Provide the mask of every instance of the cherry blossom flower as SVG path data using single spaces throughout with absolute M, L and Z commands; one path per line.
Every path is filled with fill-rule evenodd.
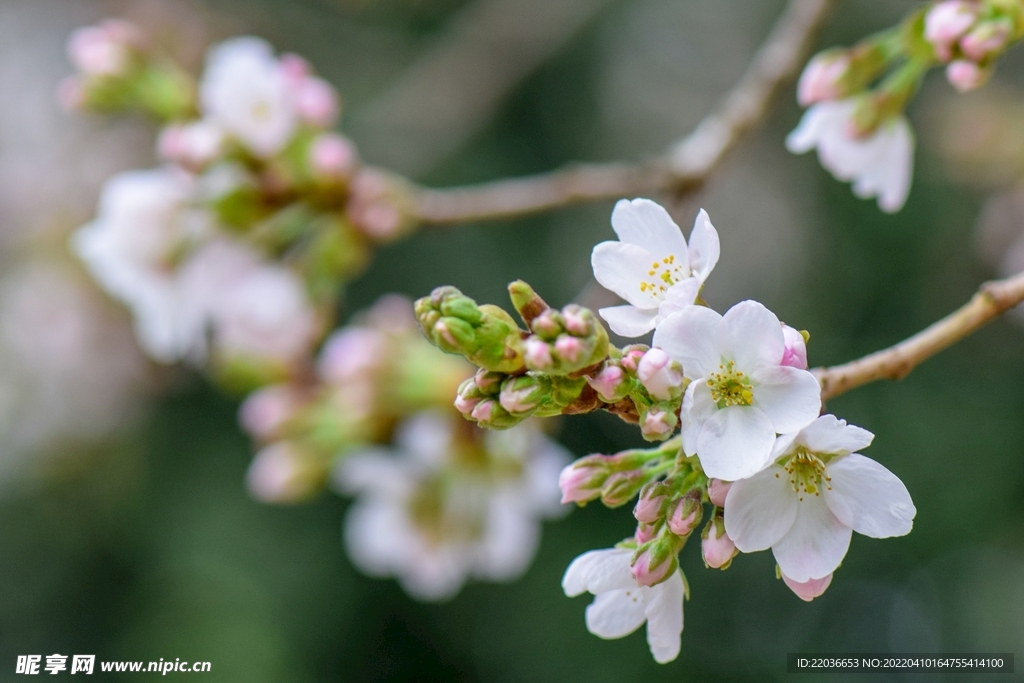
M 607 241 L 596 245 L 592 254 L 592 264 L 595 277 L 600 284 L 625 299 L 629 304 L 601 309 L 600 314 L 617 334 L 628 337 L 638 337 L 650 331 L 668 315 L 695 301 L 703 284 L 717 263 L 720 252 L 719 237 L 706 212 L 701 210 L 695 221 L 689 245 L 678 227 L 663 207 L 648 199 L 619 200 L 611 216 L 612 226 L 619 238 L 619 242 Z
M 827 587 L 827 578 L 837 568 L 847 552 L 853 531 L 875 538 L 901 536 L 910 532 L 916 511 L 905 485 L 882 465 L 855 452 L 870 445 L 874 434 L 825 414 L 798 432 L 779 437 L 772 453 L 774 464 L 751 477 L 734 483 L 727 494 L 724 513 L 727 532 L 742 552 L 754 552 L 771 548 L 788 585 L 803 598 Z M 799 590 L 793 585 L 822 581 Z
M 820 411 L 820 387 L 811 372 L 782 364 L 786 349 L 783 329 L 777 317 L 759 302 L 745 301 L 737 304 L 723 315 L 703 306 L 690 306 L 661 322 L 654 336 L 654 343 L 682 364 L 685 376 L 692 381 L 684 395 L 681 417 L 683 448 L 688 455 L 697 455 L 707 476 L 732 481 L 753 475 L 769 463 L 776 434 L 797 431 L 813 421 Z
M 853 99 L 840 101 L 827 101 L 816 104 L 807 109 L 798 126 L 786 138 L 786 146 L 792 153 L 801 154 L 817 147 L 820 164 L 841 181 L 853 181 L 853 193 L 860 198 L 876 197 L 880 209 L 889 213 L 897 212 L 903 207 L 909 194 L 913 171 L 914 137 L 906 118 L 901 115 L 882 122 L 874 132 L 860 138 L 854 134 L 851 119 L 856 104 Z
M 973 3 L 962 0 L 944 0 L 933 5 L 925 15 L 924 38 L 933 45 L 936 56 L 943 61 L 950 60 L 952 53 L 952 47 L 974 24 L 978 15 L 978 7 Z
M 253 37 L 241 37 L 226 41 L 213 48 L 207 56 L 205 72 L 200 87 L 200 98 L 206 116 L 234 136 L 257 156 L 269 157 L 279 153 L 291 139 L 299 122 L 294 94 L 285 71 L 274 56 L 272 47 L 261 39 Z
M 204 211 L 191 208 L 188 203 L 193 184 L 191 177 L 169 169 L 124 172 L 111 178 L 102 191 L 97 218 L 73 234 L 72 247 L 104 289 L 132 309 L 139 342 L 150 356 L 163 363 L 180 359 L 195 343 L 195 330 L 183 325 L 179 315 L 175 274 L 171 261 L 183 247 L 206 236 L 212 229 L 211 217 Z
M 393 449 L 374 448 L 346 456 L 336 470 L 336 482 L 343 492 L 360 495 L 349 511 L 345 527 L 347 552 L 357 567 L 373 577 L 396 577 L 410 595 L 426 602 L 453 598 L 468 578 L 492 581 L 511 581 L 521 576 L 531 562 L 539 543 L 541 519 L 561 515 L 566 509 L 559 504 L 558 474 L 569 460 L 567 453 L 527 423 L 503 432 L 485 432 L 481 446 L 458 441 L 463 426 L 447 415 L 427 412 L 416 415 L 401 425 Z M 459 459 L 471 458 L 469 465 Z
M 616 548 L 588 551 L 575 559 L 566 570 L 562 583 L 566 596 L 574 597 L 588 591 L 596 597 L 585 611 L 587 630 L 603 639 L 617 639 L 630 634 L 647 622 L 647 640 L 654 659 L 659 663 L 667 663 L 677 658 L 681 647 L 681 633 L 683 629 L 683 604 L 685 589 L 681 572 L 677 570 L 666 580 L 652 587 L 638 585 L 631 572 L 630 564 L 633 551 L 627 548 Z

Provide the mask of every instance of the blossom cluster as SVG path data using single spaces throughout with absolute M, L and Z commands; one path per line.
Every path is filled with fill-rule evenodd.
M 944 64 L 947 80 L 961 93 L 979 87 L 991 77 L 997 61 L 1010 45 L 1024 36 L 1024 9 L 1019 2 L 998 0 L 941 0 L 910 15 L 901 25 L 868 37 L 850 49 L 832 48 L 818 54 L 807 64 L 796 89 L 800 105 L 808 108 L 798 126 L 785 142 L 790 151 L 800 154 L 817 148 L 819 160 L 839 181 L 852 181 L 854 194 L 862 198 L 877 197 L 878 207 L 890 214 L 901 209 L 909 194 L 913 173 L 914 135 L 903 112 L 929 69 Z
M 772 549 L 780 578 L 801 598 L 809 601 L 826 590 L 848 549 L 853 530 L 877 539 L 908 534 L 916 511 L 904 484 L 884 466 L 858 453 L 872 443 L 873 434 L 822 412 L 821 388 L 807 366 L 807 334 L 784 324 L 760 302 L 742 301 L 721 315 L 706 305 L 700 293 L 719 256 L 719 238 L 705 211 L 698 215 L 689 243 L 664 209 L 648 199 L 620 200 L 611 217 L 619 241 L 598 244 L 593 253 L 594 277 L 629 303 L 599 311 L 619 335 L 636 337 L 654 328 L 653 347 L 637 344 L 616 349 L 592 312 L 575 305 L 553 310 L 521 281 L 510 286 L 511 298 L 528 329 L 520 329 L 506 312 L 493 306 L 479 306 L 453 288 L 443 287 L 416 303 L 417 318 L 428 338 L 445 351 L 462 355 L 481 369 L 459 388 L 455 406 L 470 420 L 493 429 L 505 429 L 527 417 L 606 410 L 638 424 L 644 439 L 663 442 L 655 448 L 584 457 L 563 470 L 558 481 L 566 503 L 598 500 L 614 508 L 635 499 L 636 534 L 610 549 L 592 551 L 577 558 L 568 568 L 562 585 L 568 595 L 595 594 L 585 620 L 590 631 L 604 638 L 622 637 L 647 623 L 648 641 L 656 661 L 667 662 L 679 655 L 685 582 L 677 558 L 689 538 L 699 531 L 704 562 L 709 568 L 728 568 L 736 554 Z
M 337 122 L 341 102 L 333 87 L 296 54 L 277 55 L 266 41 L 251 37 L 234 38 L 209 49 L 202 77 L 196 83 L 155 50 L 138 28 L 113 20 L 74 32 L 67 49 L 78 73 L 62 86 L 64 103 L 82 110 L 119 111 L 143 109 L 165 123 L 157 144 L 160 168 L 116 174 L 103 189 L 97 217 L 73 236 L 73 247 L 101 286 L 132 309 L 141 346 L 158 362 L 185 360 L 210 366 L 215 376 L 245 388 L 296 372 L 329 327 L 340 287 L 364 267 L 373 244 L 397 238 L 410 226 L 401 209 L 402 187 L 385 173 L 362 166 L 353 142 L 330 130 Z M 155 87 L 173 89 L 175 106 L 152 107 Z

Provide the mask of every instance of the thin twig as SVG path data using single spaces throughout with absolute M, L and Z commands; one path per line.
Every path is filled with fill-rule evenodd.
M 668 191 L 680 194 L 695 189 L 704 183 L 710 173 L 732 147 L 764 118 L 774 95 L 800 69 L 833 0 L 791 0 L 736 86 L 730 91 L 716 110 L 702 121 L 688 136 L 672 144 L 663 156 L 647 161 L 588 164 L 579 164 L 544 174 L 447 189 L 418 188 L 413 199 L 415 216 L 425 224 L 446 224 L 520 216 L 578 203 Z
M 901 379 L 920 363 L 969 335 L 1010 309 L 1024 301 L 1024 272 L 1009 278 L 985 283 L 966 305 L 915 335 L 891 347 L 838 366 L 813 369 L 822 387 L 822 399 L 826 400 L 868 383 L 882 379 Z

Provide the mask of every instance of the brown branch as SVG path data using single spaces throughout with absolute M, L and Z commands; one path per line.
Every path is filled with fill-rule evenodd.
M 1024 272 L 1009 278 L 985 283 L 966 305 L 915 335 L 891 347 L 838 366 L 813 369 L 822 387 L 822 399 L 826 400 L 868 383 L 882 379 L 901 379 L 911 372 L 918 364 L 974 332 L 1010 309 L 1024 301 Z
M 672 144 L 664 155 L 648 161 L 580 164 L 547 173 L 520 178 L 501 180 L 470 186 L 442 189 L 418 188 L 413 197 L 414 215 L 419 221 L 429 224 L 446 224 L 520 216 L 578 203 L 669 191 L 679 194 L 698 188 L 730 149 L 763 119 L 775 94 L 801 67 L 832 0 L 791 0 L 738 83 L 726 96 L 718 108 L 708 116 L 686 137 Z

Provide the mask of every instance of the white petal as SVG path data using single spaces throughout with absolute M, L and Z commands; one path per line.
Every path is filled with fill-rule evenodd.
M 479 547 L 474 573 L 479 578 L 492 581 L 509 581 L 519 578 L 527 569 L 535 556 L 540 540 L 540 524 L 520 502 L 510 495 L 492 494 L 484 535 Z
M 845 420 L 837 419 L 834 415 L 828 414 L 819 417 L 809 425 L 802 429 L 798 437 L 798 441 L 812 452 L 822 454 L 848 454 L 866 448 L 872 443 L 874 435 L 867 430 L 848 424 Z
M 626 549 L 613 548 L 589 551 L 575 558 L 566 570 L 561 584 L 567 596 L 574 597 L 585 592 L 599 593 L 617 589 L 622 589 L 637 585 L 630 571 L 631 550 Z
M 437 602 L 451 599 L 460 591 L 466 580 L 467 575 L 465 560 L 461 555 L 460 549 L 441 547 L 419 555 L 411 560 L 403 569 L 398 578 L 404 590 L 415 599 L 426 602 Z
M 701 209 L 695 221 L 689 242 L 689 263 L 691 271 L 702 284 L 714 268 L 720 257 L 720 244 L 719 235 L 712 224 L 706 211 Z
M 630 338 L 642 336 L 654 328 L 658 309 L 644 310 L 631 305 L 622 305 L 599 309 L 600 316 L 606 321 L 613 332 L 621 336 Z
M 771 548 L 783 574 L 800 583 L 821 578 L 831 573 L 838 567 L 847 552 L 852 534 L 852 529 L 841 522 L 830 510 L 821 496 L 806 495 L 798 504 L 796 520 L 787 535 Z
M 741 552 L 755 552 L 765 550 L 780 541 L 794 524 L 799 503 L 797 495 L 790 483 L 788 474 L 780 466 L 771 466 L 749 478 L 734 482 L 727 495 L 724 510 L 726 532 Z
M 364 492 L 385 493 L 397 493 L 406 490 L 406 485 L 409 480 L 409 469 L 406 463 L 393 455 L 391 450 L 381 447 L 373 447 L 346 455 L 332 472 L 332 480 L 335 490 L 350 495 Z
M 650 649 L 655 661 L 663 664 L 677 659 L 681 646 L 681 635 L 684 623 L 683 612 L 684 584 L 678 569 L 669 579 L 653 587 L 642 588 L 647 624 L 647 638 Z
M 908 491 L 900 479 L 882 465 L 860 454 L 853 454 L 832 460 L 826 467 L 831 479 L 831 489 L 824 492 L 826 502 L 836 517 L 859 533 L 876 538 L 883 538 L 905 535 L 911 531 L 916 509 Z
M 775 432 L 786 433 L 803 429 L 816 419 L 821 409 L 821 390 L 817 380 L 811 372 L 792 367 L 777 365 L 773 367 L 764 367 L 751 373 L 750 377 L 753 383 L 754 405 L 761 408 L 772 422 Z
M 722 358 L 718 343 L 718 330 L 722 317 L 716 312 L 704 306 L 690 306 L 677 313 L 672 314 L 658 325 L 652 345 L 661 348 L 683 365 L 684 375 L 691 380 L 705 377 L 718 368 Z
M 668 289 L 663 300 L 658 307 L 655 325 L 659 324 L 669 316 L 682 311 L 688 306 L 694 305 L 700 291 L 701 283 L 696 277 L 689 277 L 677 282 Z
M 801 154 L 815 148 L 818 144 L 825 131 L 832 127 L 835 120 L 845 120 L 852 110 L 852 104 L 831 102 L 823 102 L 809 107 L 805 112 L 798 125 L 786 138 L 785 144 L 790 153 Z
M 350 508 L 346 516 L 344 528 L 344 538 L 347 552 L 353 563 L 365 574 L 376 577 L 390 577 L 404 565 L 413 541 L 408 531 L 407 522 L 400 504 L 393 504 L 383 499 L 370 498 L 357 501 Z
M 884 184 L 878 191 L 878 205 L 884 212 L 895 213 L 902 208 L 909 194 L 913 173 L 914 137 L 907 120 L 901 116 L 890 124 L 892 127 L 886 136 L 887 153 Z
M 641 589 L 635 583 L 631 588 L 624 588 L 600 593 L 586 609 L 585 616 L 587 628 L 593 634 L 605 639 L 621 638 L 633 632 L 643 624 L 646 618 Z
M 660 259 L 670 255 L 675 255 L 677 259 L 683 261 L 687 251 L 687 246 L 681 230 L 664 208 L 651 200 L 639 198 L 632 200 L 619 200 L 614 208 L 611 219 L 612 226 L 621 241 L 642 247 Z
M 772 452 L 771 459 L 773 462 L 785 455 L 791 452 L 795 451 L 794 444 L 800 432 L 795 431 L 788 433 L 779 435 L 776 439 Z
M 689 457 L 696 453 L 698 437 L 704 421 L 716 412 L 717 408 L 711 399 L 710 389 L 705 382 L 695 381 L 690 384 L 684 395 L 680 415 L 680 425 L 684 451 Z
M 775 433 L 770 419 L 757 407 L 733 406 L 718 411 L 703 423 L 697 442 L 697 455 L 707 476 L 732 481 L 752 476 L 768 464 L 775 440 Z
M 726 357 L 735 361 L 738 370 L 747 373 L 751 372 L 763 366 L 778 366 L 785 352 L 784 336 L 780 322 L 775 314 L 757 301 L 747 300 L 734 305 L 722 317 L 722 323 L 719 329 L 719 346 Z
M 542 517 L 555 518 L 562 517 L 571 510 L 572 506 L 561 504 L 561 492 L 558 482 L 560 473 L 573 459 L 572 454 L 559 444 L 537 432 L 531 442 L 535 452 L 526 465 L 526 479 L 528 503 L 533 511 Z M 509 430 L 498 434 L 512 432 Z
M 641 291 L 641 283 L 654 279 L 647 273 L 657 258 L 647 250 L 633 244 L 617 242 L 602 242 L 594 247 L 591 260 L 595 279 L 604 287 L 614 292 L 631 304 L 641 309 L 652 309 L 657 307 L 663 297 L 652 288 Z

